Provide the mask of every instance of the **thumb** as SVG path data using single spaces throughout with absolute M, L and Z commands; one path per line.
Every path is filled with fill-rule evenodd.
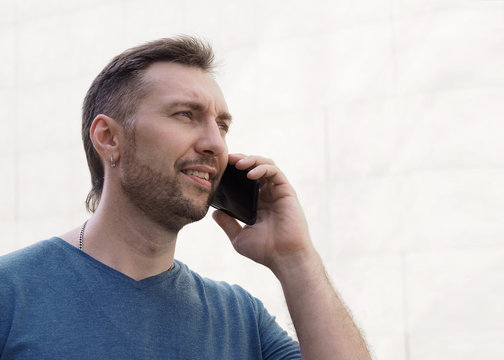
M 232 241 L 242 230 L 242 226 L 238 222 L 238 221 L 233 218 L 222 211 L 217 210 L 212 213 L 212 217 L 215 221 L 224 231 L 228 237 Z

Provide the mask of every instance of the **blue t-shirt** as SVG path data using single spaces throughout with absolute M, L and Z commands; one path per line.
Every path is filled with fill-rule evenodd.
M 174 268 L 158 275 L 137 281 L 103 264 L 59 238 L 52 238 L 0 258 L 0 359 L 220 359 L 301 359 L 299 347 L 278 325 L 260 301 L 238 286 L 202 278 L 179 261 L 175 261 Z

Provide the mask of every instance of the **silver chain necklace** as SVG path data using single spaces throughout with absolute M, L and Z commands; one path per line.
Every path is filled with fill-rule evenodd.
M 82 227 L 80 231 L 79 238 L 79 249 L 82 250 L 83 250 L 83 240 L 85 228 L 87 224 L 87 220 L 86 220 Z

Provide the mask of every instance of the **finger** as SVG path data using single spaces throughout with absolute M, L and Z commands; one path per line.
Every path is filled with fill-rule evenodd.
M 212 213 L 212 217 L 216 222 L 224 231 L 228 237 L 232 241 L 242 230 L 242 226 L 234 218 L 219 210 L 217 210 Z
M 246 155 L 244 154 L 238 153 L 228 154 L 228 162 L 233 165 L 240 160 L 246 157 Z
M 265 179 L 274 184 L 277 185 L 288 183 L 286 176 L 280 170 L 277 166 L 268 164 L 264 164 L 258 166 L 254 168 L 248 172 L 247 177 L 252 180 Z
M 236 162 L 235 166 L 239 169 L 246 169 L 253 168 L 260 165 L 265 164 L 275 165 L 274 161 L 268 158 L 259 156 L 247 156 L 245 157 L 240 159 Z

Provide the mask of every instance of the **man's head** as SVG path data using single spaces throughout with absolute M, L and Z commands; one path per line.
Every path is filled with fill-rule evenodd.
M 127 133 L 132 133 L 137 109 L 140 103 L 151 91 L 151 83 L 145 80 L 144 76 L 147 69 L 155 63 L 166 62 L 179 64 L 200 69 L 205 72 L 211 72 L 213 68 L 213 52 L 209 45 L 205 44 L 199 40 L 188 36 L 179 37 L 158 40 L 128 50 L 114 58 L 102 71 L 93 82 L 84 99 L 82 121 L 82 137 L 91 175 L 92 187 L 86 200 L 86 206 L 89 211 L 94 212 L 100 200 L 104 183 L 104 164 L 94 147 L 89 135 L 91 126 L 96 116 L 100 114 L 104 114 L 121 123 Z
M 148 67 L 143 78 L 152 85 L 149 92 L 139 103 L 135 115 L 133 136 L 119 129 L 112 119 L 100 115 L 95 119 L 91 132 L 93 142 L 104 159 L 108 159 L 109 154 L 115 159 L 119 159 L 117 168 L 106 167 L 104 197 L 113 191 L 114 197 L 113 202 L 123 204 L 122 212 L 129 209 L 170 231 L 177 232 L 185 225 L 203 218 L 208 210 L 209 204 L 228 161 L 227 147 L 225 139 L 231 120 L 224 97 L 214 78 L 199 68 L 167 62 L 158 62 Z

